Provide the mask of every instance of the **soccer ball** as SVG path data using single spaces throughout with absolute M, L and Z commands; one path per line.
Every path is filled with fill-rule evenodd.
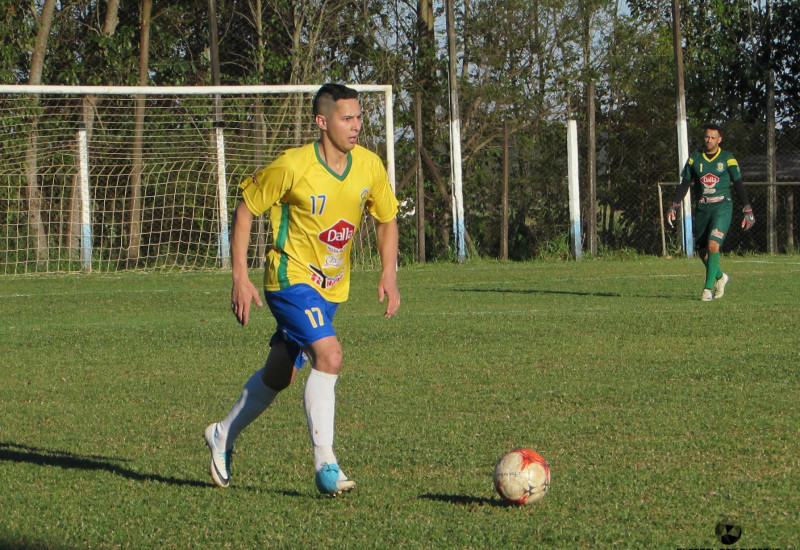
M 499 459 L 495 467 L 493 477 L 494 485 L 498 493 L 504 500 L 516 504 L 532 504 L 540 501 L 548 491 L 550 483 L 550 471 L 547 463 L 542 456 L 530 449 L 521 448 L 506 453 Z

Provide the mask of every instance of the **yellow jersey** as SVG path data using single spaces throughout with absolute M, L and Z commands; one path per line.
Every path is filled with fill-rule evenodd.
M 365 207 L 380 224 L 390 221 L 397 215 L 398 203 L 389 183 L 387 173 L 380 157 L 358 144 L 348 153 L 348 165 L 341 176 L 333 172 L 319 156 L 319 144 L 315 141 L 304 146 L 283 151 L 273 162 L 242 181 L 239 186 L 248 209 L 257 217 L 269 209 L 273 241 L 266 258 L 264 286 L 267 291 L 281 290 L 295 284 L 306 283 L 317 289 L 325 299 L 337 303 L 345 301 L 349 296 L 351 242 L 361 223 Z

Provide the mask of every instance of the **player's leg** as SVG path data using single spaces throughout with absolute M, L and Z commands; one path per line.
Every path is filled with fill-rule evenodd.
M 335 405 L 335 387 L 342 362 L 342 351 L 337 336 L 330 336 L 312 343 L 307 349 L 313 368 L 309 374 L 304 391 L 304 404 L 306 411 L 309 431 L 315 454 L 315 470 L 319 471 L 323 464 L 337 464 L 337 459 L 333 452 Z
M 347 477 L 338 465 L 338 460 L 333 450 L 335 422 L 335 387 L 342 362 L 342 350 L 337 336 L 329 336 L 313 342 L 305 349 L 310 358 L 313 368 L 309 374 L 304 391 L 304 403 L 315 460 L 315 482 L 320 492 L 336 495 L 355 487 L 355 483 Z
M 210 425 L 206 428 L 205 435 L 206 442 L 211 452 L 210 472 L 213 480 L 218 486 L 225 487 L 229 485 L 234 442 L 240 433 L 270 406 L 279 392 L 286 388 L 293 380 L 295 371 L 293 354 L 287 350 L 286 342 L 273 338 L 274 342 L 264 367 L 253 373 L 244 386 L 238 399 L 222 421 Z
M 724 286 L 727 282 L 727 278 L 722 271 L 720 263 L 720 250 L 730 226 L 732 213 L 732 207 L 730 202 L 714 206 L 711 212 L 707 244 L 709 252 L 705 288 L 714 290 L 714 295 L 719 294 L 720 298 L 724 293 Z M 718 293 L 721 286 L 722 292 Z
M 714 287 L 715 282 L 718 277 L 718 273 L 721 277 L 720 262 L 719 243 L 710 238 L 707 244 L 708 252 L 708 258 L 706 268 L 706 279 L 704 289 L 704 296 L 707 289 L 710 293 Z
M 313 367 L 307 379 L 304 391 L 304 402 L 315 458 L 316 483 L 321 492 L 336 494 L 355 486 L 339 469 L 333 450 L 335 407 L 335 387 L 342 362 L 342 350 L 333 326 L 333 321 L 339 305 L 327 301 L 311 286 L 300 284 L 278 292 L 268 293 L 268 302 L 273 312 L 279 311 L 282 316 L 282 331 L 286 339 L 302 347 L 304 357 L 308 357 Z
M 295 369 L 293 363 L 293 359 L 287 349 L 286 343 L 278 340 L 271 348 L 265 365 L 253 374 L 243 387 L 240 397 L 223 420 L 217 424 L 217 440 L 227 450 L 232 448 L 235 440 L 241 432 L 270 406 L 279 392 L 288 387 L 292 380 Z
M 696 210 L 694 222 L 695 238 L 695 246 L 699 257 L 703 263 L 705 268 L 705 278 L 707 282 L 709 274 L 709 262 L 710 252 L 708 249 L 709 235 L 711 219 L 711 213 L 707 206 L 700 204 Z M 710 287 L 704 286 L 701 296 L 701 301 L 709 301 L 713 299 L 713 293 Z

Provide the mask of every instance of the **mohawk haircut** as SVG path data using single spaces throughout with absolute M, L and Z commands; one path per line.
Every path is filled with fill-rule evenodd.
M 344 85 L 331 83 L 325 83 L 318 91 L 314 97 L 312 105 L 313 109 L 313 115 L 315 116 L 322 113 L 324 106 L 343 99 L 358 99 L 358 92 L 355 90 Z

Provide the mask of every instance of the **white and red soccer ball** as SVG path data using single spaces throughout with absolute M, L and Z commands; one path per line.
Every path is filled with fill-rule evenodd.
M 544 458 L 536 452 L 530 449 L 520 448 L 508 452 L 501 456 L 495 467 L 493 477 L 494 485 L 498 493 L 505 501 L 516 504 L 532 504 L 540 501 L 548 491 L 550 484 L 550 469 Z

